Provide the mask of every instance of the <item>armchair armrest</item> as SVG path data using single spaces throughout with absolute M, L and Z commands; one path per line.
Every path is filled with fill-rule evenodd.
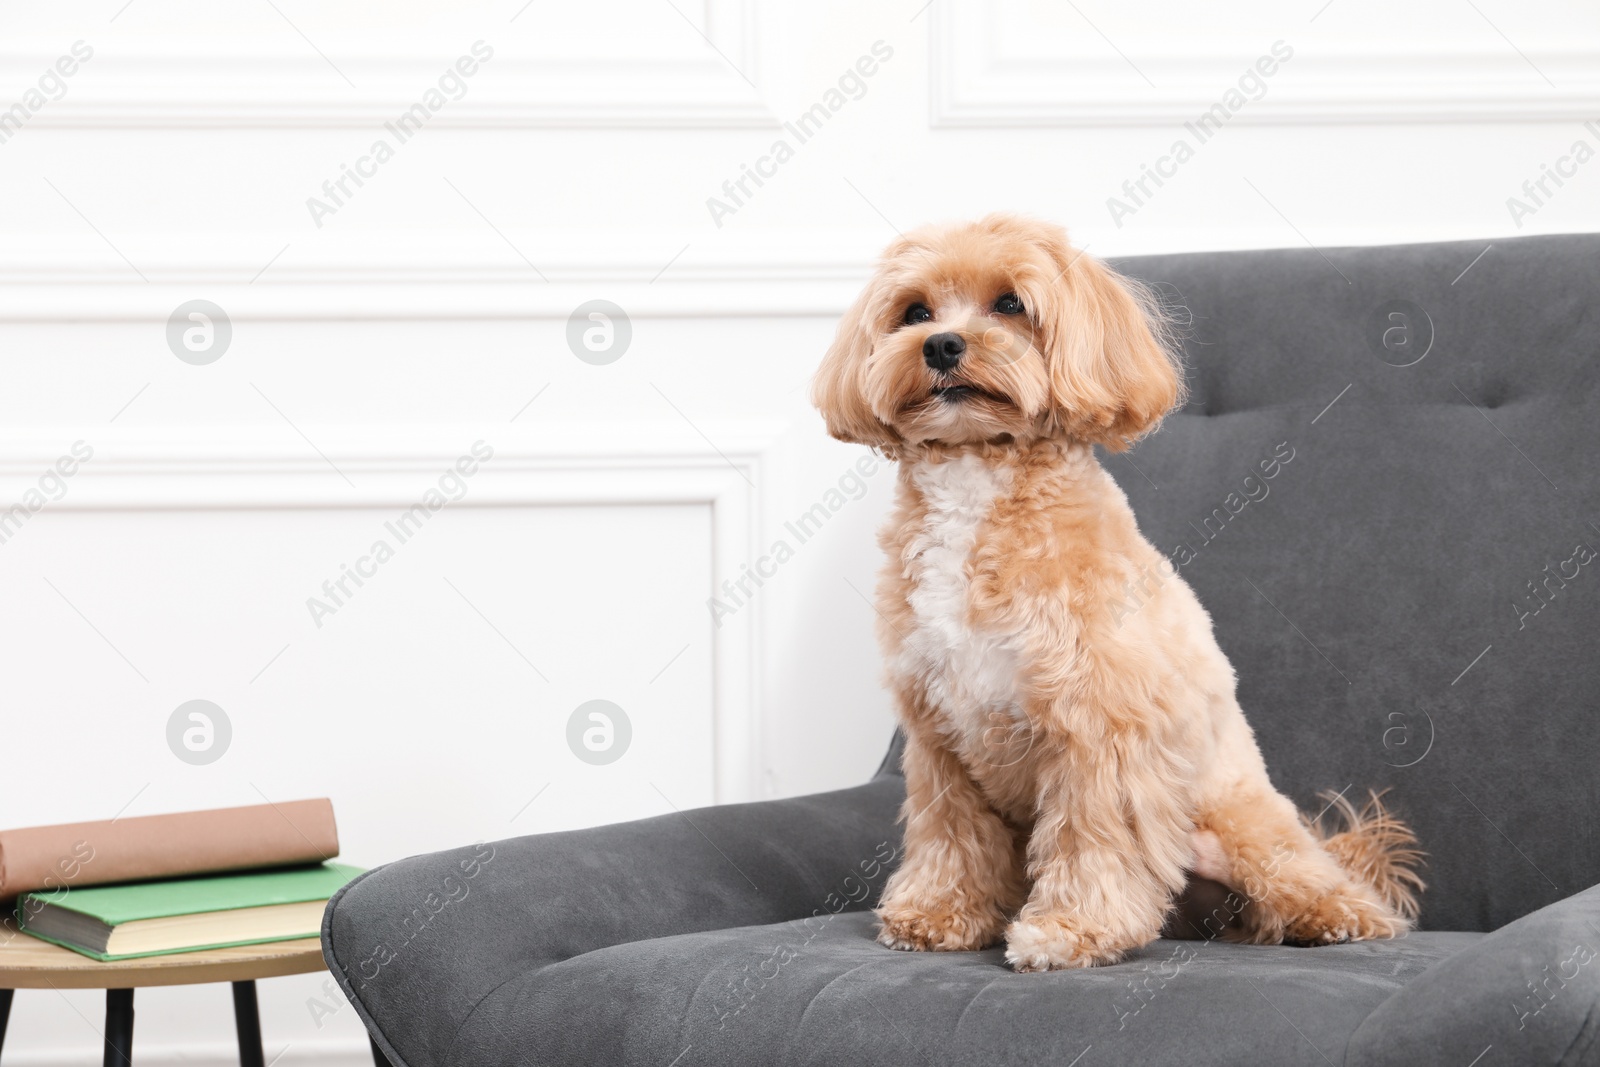
M 1348 1043 L 1345 1063 L 1350 1067 L 1377 1067 L 1426 1063 L 1471 1063 L 1492 1045 L 1495 1053 L 1484 1062 L 1538 1065 L 1593 1063 L 1600 1054 L 1600 886 L 1595 886 L 1517 919 L 1431 967 L 1385 1001 L 1361 1025 Z
M 904 792 L 903 779 L 886 775 L 852 789 L 794 799 L 714 807 L 577 831 L 530 836 L 413 857 L 372 870 L 343 888 L 327 905 L 321 934 L 326 962 L 381 1048 L 397 1067 L 440 1067 L 454 1035 L 482 998 L 509 979 L 544 966 L 612 945 L 691 932 L 796 920 L 819 910 L 861 909 L 874 903 L 865 889 L 852 900 L 841 884 L 898 851 L 901 830 L 894 823 Z

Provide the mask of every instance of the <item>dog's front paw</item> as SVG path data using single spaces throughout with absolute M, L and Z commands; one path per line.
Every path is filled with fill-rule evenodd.
M 1344 887 L 1315 898 L 1305 910 L 1286 924 L 1283 940 L 1288 943 L 1304 945 L 1321 945 L 1397 937 L 1408 929 L 1408 924 L 1388 907 L 1353 887 Z
M 973 951 L 997 942 L 1004 920 L 997 914 L 972 914 L 952 906 L 916 906 L 901 904 L 886 904 L 876 910 L 881 925 L 877 938 L 880 945 L 899 950 L 926 951 Z
M 1122 960 L 1128 952 L 1155 938 L 1122 937 L 1088 928 L 1081 924 L 1044 917 L 1035 917 L 1014 921 L 1006 932 L 1006 961 L 1017 972 L 1032 972 L 1113 964 Z

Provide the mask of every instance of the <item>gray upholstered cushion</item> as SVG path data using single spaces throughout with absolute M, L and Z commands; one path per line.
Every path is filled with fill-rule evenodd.
M 729 929 L 653 940 L 597 951 L 520 977 L 495 990 L 458 1036 L 447 1063 L 483 1067 L 520 1067 L 527 1064 L 667 1064 L 688 1049 L 679 1067 L 750 1067 L 755 1064 L 931 1067 L 938 1065 L 1067 1064 L 1091 1045 L 1084 1062 L 1203 1067 L 1339 1063 L 1348 1037 L 1372 1010 L 1435 962 L 1484 935 L 1431 933 L 1396 941 L 1309 949 L 1247 947 L 1214 942 L 1157 941 L 1118 967 L 1021 975 L 1005 966 L 1002 949 L 956 954 L 893 952 L 875 943 L 871 914 L 854 912 L 815 922 Z
M 1600 886 L 1546 907 L 1483 937 L 1417 977 L 1368 1016 L 1350 1040 L 1345 1063 L 1352 1067 L 1403 1067 L 1423 1063 L 1469 1064 L 1492 1046 L 1496 1063 L 1577 1065 L 1600 1063 Z

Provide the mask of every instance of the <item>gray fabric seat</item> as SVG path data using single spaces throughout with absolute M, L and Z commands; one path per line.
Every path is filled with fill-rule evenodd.
M 1119 264 L 1186 310 L 1192 402 L 1132 454 L 1107 458 L 1145 529 L 1210 609 L 1276 782 L 1310 811 L 1320 789 L 1385 787 L 1430 854 L 1421 931 L 1401 941 L 1306 949 L 1160 941 L 1118 967 L 1037 975 L 1012 975 L 998 953 L 898 954 L 873 944 L 867 914 L 900 842 L 893 817 L 904 791 L 894 748 L 874 781 L 853 790 L 506 841 L 398 861 L 363 876 L 328 905 L 324 955 L 380 1047 L 400 1067 L 487 1067 L 500 1064 L 1072 1064 L 1397 1064 L 1600 1064 L 1600 774 L 1600 473 L 1599 469 L 1600 235 L 1502 241 L 1462 276 L 1486 243 L 1152 257 Z
M 863 1063 L 917 1067 L 932 1063 L 1065 1064 L 1092 1045 L 1095 1062 L 1162 1064 L 1322 1063 L 1321 1055 L 1336 1055 L 1369 1013 L 1433 964 L 1483 936 L 1470 933 L 1419 933 L 1398 942 L 1336 946 L 1326 953 L 1279 947 L 1255 949 L 1218 942 L 1162 940 L 1123 965 L 1086 972 L 1053 972 L 1036 981 L 1008 970 L 1000 948 L 951 956 L 889 952 L 875 943 L 872 915 L 849 911 L 809 927 L 802 922 L 680 935 L 599 950 L 521 975 L 484 1000 L 455 1043 L 475 1064 L 656 1063 L 666 1040 L 676 1039 L 684 1063 L 817 1065 Z

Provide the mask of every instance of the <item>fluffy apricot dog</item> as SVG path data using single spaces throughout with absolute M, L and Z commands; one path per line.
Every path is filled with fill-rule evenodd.
M 1191 872 L 1224 883 L 1245 898 L 1231 936 L 1251 942 L 1316 944 L 1397 936 L 1416 914 L 1415 838 L 1374 799 L 1344 832 L 1327 838 L 1274 788 L 1235 694 L 1235 678 L 1197 596 L 1139 531 L 1126 497 L 1096 460 L 1094 445 L 1118 451 L 1153 429 L 1182 398 L 1182 377 L 1157 304 L 1143 289 L 1070 246 L 1063 230 L 1033 220 L 997 214 L 972 224 L 925 229 L 894 242 L 842 323 L 815 381 L 813 397 L 834 437 L 871 446 L 899 463 L 896 511 L 879 539 L 888 557 L 878 588 L 879 635 L 905 735 L 905 855 L 878 907 L 881 944 L 903 950 L 972 950 L 1005 940 L 1007 961 L 1020 972 L 1111 963 L 1155 939 Z M 1142 606 L 1130 614 L 1123 600 L 1137 586 Z

